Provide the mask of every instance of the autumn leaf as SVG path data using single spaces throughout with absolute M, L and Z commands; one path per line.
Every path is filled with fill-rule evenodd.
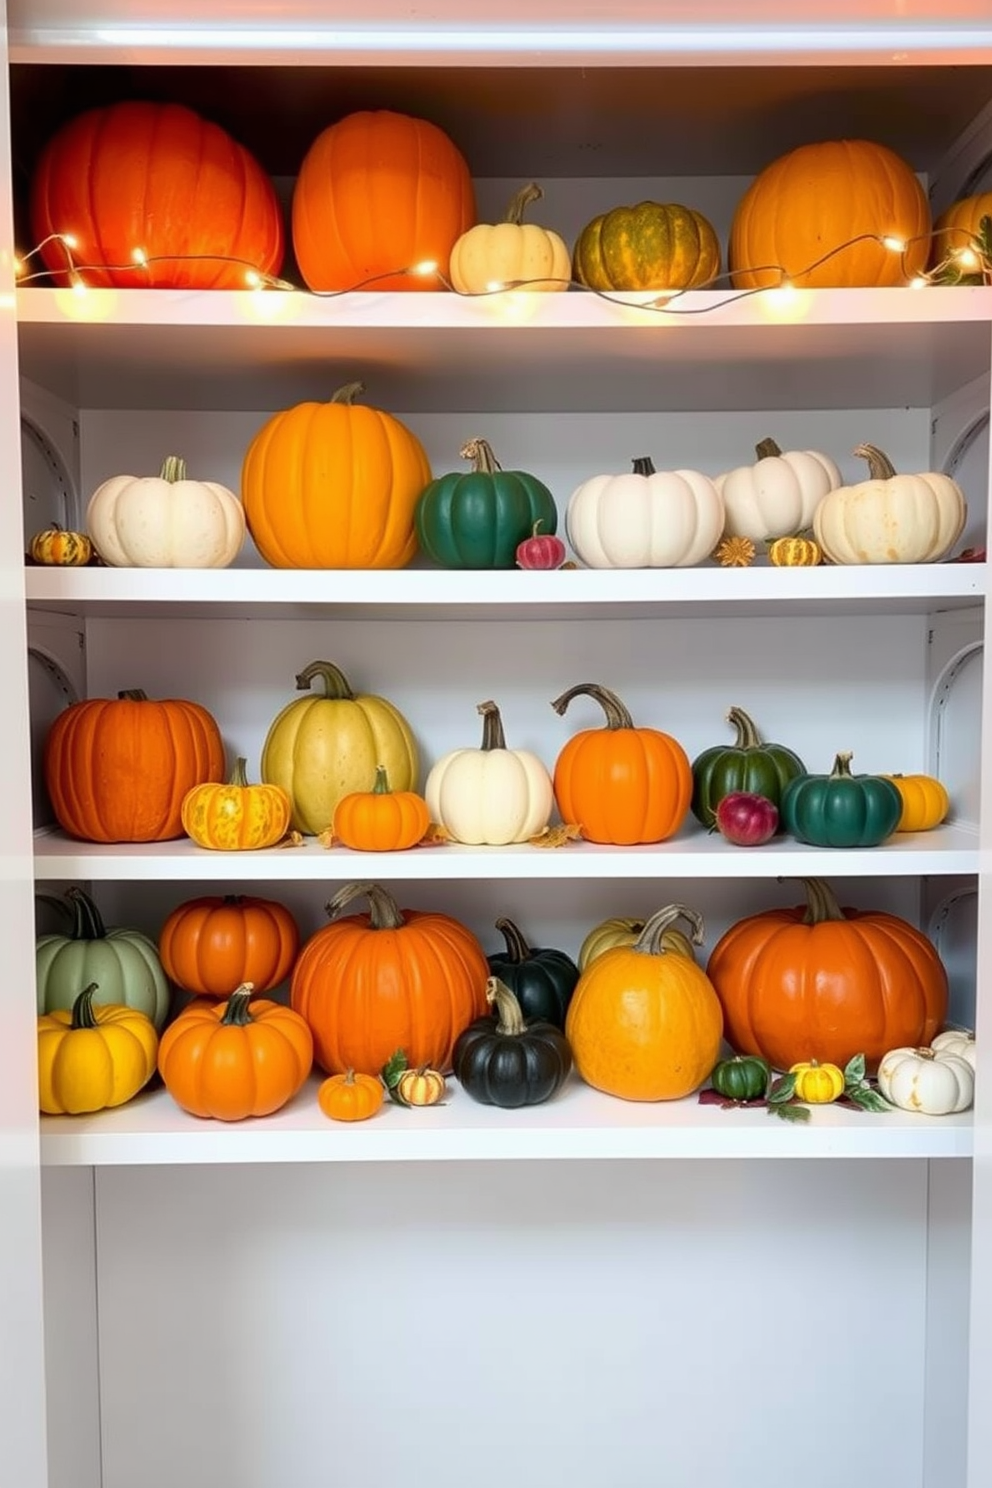
M 428 827 L 422 839 L 417 843 L 417 847 L 438 847 L 448 845 L 452 840 L 451 835 L 445 827 L 438 823 L 431 822 Z
M 528 839 L 528 844 L 535 847 L 556 849 L 565 846 L 571 841 L 579 839 L 581 834 L 580 826 L 573 824 L 563 824 L 553 827 L 547 827 L 539 834 Z
M 300 832 L 293 830 L 286 835 L 280 842 L 275 845 L 279 848 L 296 848 L 304 846 L 304 837 Z

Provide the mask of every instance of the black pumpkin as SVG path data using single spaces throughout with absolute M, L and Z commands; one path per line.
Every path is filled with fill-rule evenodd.
M 563 1029 L 568 1006 L 579 977 L 579 968 L 565 952 L 551 948 L 531 948 L 517 926 L 510 919 L 502 918 L 495 921 L 495 928 L 504 935 L 506 950 L 488 956 L 489 967 L 493 976 L 501 980 L 517 999 L 525 1019 L 549 1022 Z
M 471 1097 L 483 1104 L 512 1108 L 542 1103 L 555 1094 L 567 1078 L 572 1066 L 571 1051 L 562 1031 L 550 1022 L 526 1022 L 516 997 L 499 978 L 490 977 L 486 991 L 487 1001 L 497 1009 L 495 1015 L 478 1019 L 462 1032 L 455 1043 L 452 1059 L 454 1074 Z

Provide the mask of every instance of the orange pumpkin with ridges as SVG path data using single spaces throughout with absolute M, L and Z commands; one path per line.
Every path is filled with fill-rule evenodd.
M 398 851 L 412 848 L 424 838 L 430 823 L 428 807 L 423 797 L 411 791 L 391 791 L 385 767 L 378 766 L 372 791 L 353 792 L 343 798 L 335 809 L 333 821 L 333 834 L 348 848 L 361 851 Z
M 227 998 L 231 988 L 250 981 L 259 994 L 272 990 L 289 975 L 299 949 L 299 931 L 290 909 L 276 901 L 249 896 L 228 895 L 196 897 L 177 906 L 164 922 L 159 935 L 159 951 L 167 976 L 183 990 L 208 998 Z

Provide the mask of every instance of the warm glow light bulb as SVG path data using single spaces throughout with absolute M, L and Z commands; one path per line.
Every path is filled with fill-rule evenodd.
M 419 276 L 426 277 L 437 273 L 438 269 L 437 261 L 425 260 L 413 266 L 411 272 Z
M 68 233 L 62 233 L 57 235 L 65 247 L 72 251 L 78 249 L 79 245 L 78 239 L 74 234 Z
M 13 270 L 15 278 L 19 278 L 23 276 L 25 272 L 26 266 L 23 260 L 19 257 L 15 255 L 13 259 Z
M 70 281 L 72 290 L 77 296 L 81 296 L 87 293 L 87 287 L 81 276 L 77 273 L 73 273 L 70 277 Z
M 927 287 L 928 283 L 926 277 L 918 275 L 913 278 L 909 281 L 909 287 L 918 290 Z
M 905 240 L 895 235 L 884 235 L 881 240 L 883 246 L 892 252 L 902 254 L 906 252 L 907 244 Z
M 257 271 L 253 269 L 248 269 L 245 273 L 245 281 L 248 286 L 253 289 L 259 289 L 262 285 L 262 281 L 261 277 Z
M 486 285 L 487 292 L 494 293 L 502 291 L 505 287 L 502 281 L 491 280 Z
M 142 248 L 137 247 L 132 250 L 131 258 L 133 262 L 137 265 L 142 267 L 147 265 L 147 256 Z
M 973 248 L 969 247 L 964 247 L 959 249 L 954 250 L 954 256 L 961 266 L 967 268 L 977 268 L 979 264 L 979 259 L 977 254 Z

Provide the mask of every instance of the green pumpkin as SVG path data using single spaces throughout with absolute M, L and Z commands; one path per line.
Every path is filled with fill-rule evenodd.
M 740 1101 L 758 1100 L 765 1095 L 771 1073 L 769 1064 L 759 1056 L 735 1056 L 717 1064 L 711 1074 L 711 1083 L 714 1089 L 727 1100 Z
M 41 900 L 72 916 L 72 924 L 68 934 L 46 934 L 36 940 L 37 1015 L 71 1009 L 81 989 L 95 982 L 98 988 L 92 999 L 96 1005 L 114 1004 L 127 1006 L 146 1015 L 160 1032 L 165 1023 L 170 1005 L 170 989 L 154 943 L 139 930 L 122 928 L 106 929 L 96 905 L 82 889 L 72 886 L 61 899 L 39 894 Z
M 780 808 L 783 791 L 790 781 L 806 774 L 804 763 L 793 751 L 779 744 L 762 742 L 753 722 L 744 711 L 733 706 L 726 719 L 737 730 L 734 744 L 711 747 L 698 756 L 692 767 L 694 787 L 691 808 L 697 819 L 709 828 L 714 826 L 716 809 L 723 797 L 736 792 L 746 792 L 761 795 Z
M 790 782 L 783 793 L 781 815 L 786 830 L 798 840 L 814 846 L 836 848 L 868 848 L 884 842 L 896 829 L 902 814 L 902 798 L 891 780 L 880 776 L 852 775 L 850 768 L 851 753 L 837 754 L 831 775 L 808 775 Z
M 502 918 L 496 921 L 496 928 L 504 935 L 506 950 L 487 957 L 491 974 L 499 979 L 516 997 L 525 1019 L 552 1023 L 563 1030 L 566 1012 L 579 976 L 578 966 L 565 952 L 551 948 L 531 948 L 516 925 L 510 919 Z
M 715 230 L 702 214 L 681 205 L 643 201 L 635 206 L 619 206 L 593 219 L 580 233 L 573 252 L 573 275 L 581 284 L 598 291 L 625 290 L 682 290 L 707 284 L 720 273 L 720 246 Z
M 524 472 L 502 470 L 486 440 L 474 439 L 460 450 L 462 457 L 474 461 L 471 473 L 451 472 L 431 481 L 419 498 L 415 513 L 415 527 L 420 547 L 436 564 L 449 569 L 514 569 L 517 546 L 539 529 L 542 536 L 553 535 L 557 528 L 557 510 L 552 493 L 538 478 Z

